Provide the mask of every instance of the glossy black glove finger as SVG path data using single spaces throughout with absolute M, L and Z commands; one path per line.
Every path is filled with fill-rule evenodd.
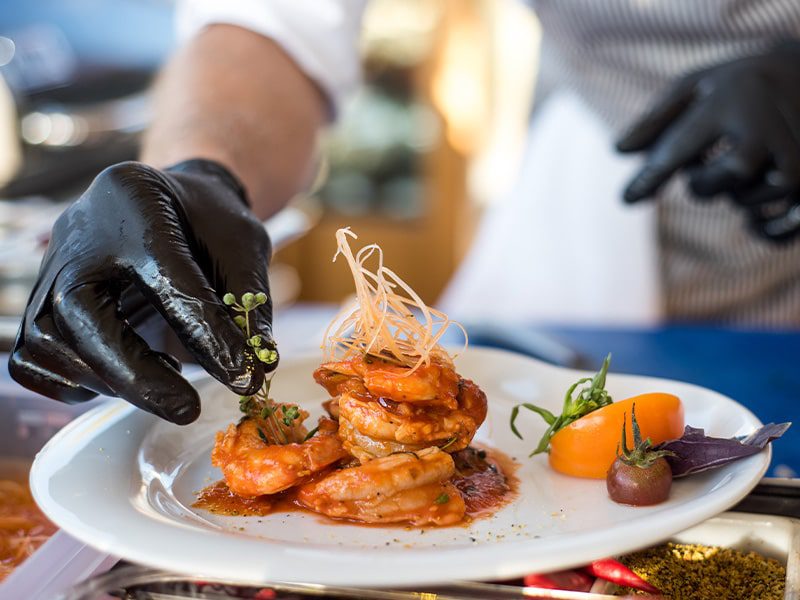
M 642 116 L 636 121 L 622 137 L 618 139 L 615 145 L 617 150 L 621 152 L 629 152 L 640 151 L 651 145 L 664 131 L 691 103 L 695 95 L 695 86 L 700 73 L 693 73 L 679 80 Z
M 85 400 L 97 391 L 119 394 L 131 402 L 172 420 L 185 423 L 196 417 L 196 405 L 189 385 L 178 375 L 179 364 L 170 357 L 151 351 L 130 327 L 159 314 L 168 321 L 186 347 L 211 374 L 239 393 L 252 393 L 262 384 L 263 369 L 247 346 L 245 337 L 221 299 L 230 280 L 248 280 L 258 285 L 265 276 L 269 251 L 254 278 L 227 271 L 254 243 L 246 238 L 254 232 L 265 239 L 255 241 L 260 250 L 270 245 L 266 233 L 248 209 L 241 186 L 222 166 L 204 161 L 189 161 L 181 172 L 167 173 L 140 163 L 122 163 L 104 170 L 75 204 L 69 207 L 55 224 L 34 292 L 25 311 L 25 324 L 9 366 L 21 382 L 58 399 Z
M 21 385 L 44 396 L 70 404 L 83 402 L 93 399 L 100 393 L 111 396 L 117 395 L 94 375 L 82 359 L 77 357 L 55 361 L 50 369 L 43 367 L 40 354 L 35 356 L 29 351 L 29 345 L 21 344 L 14 349 L 9 359 L 9 372 L 12 378 Z M 175 357 L 165 353 L 154 352 L 174 368 L 180 370 L 180 364 Z M 81 385 L 75 381 L 89 382 L 87 386 Z M 60 347 L 66 348 L 62 341 Z
M 744 140 L 737 143 L 734 147 L 704 164 L 688 168 L 689 182 L 690 188 L 695 195 L 700 197 L 709 198 L 726 191 L 745 187 L 756 179 L 764 169 L 769 159 L 769 153 L 763 145 L 754 140 Z
M 248 348 L 244 334 L 235 323 L 231 314 L 201 273 L 191 271 L 197 268 L 188 256 L 173 250 L 164 253 L 159 260 L 161 272 L 159 278 L 154 280 L 145 273 L 138 272 L 134 274 L 135 282 L 142 292 L 160 312 L 186 348 L 204 369 L 221 382 L 239 394 L 251 394 L 259 389 L 263 380 L 263 369 L 253 358 Z
M 84 388 L 69 379 L 55 373 L 41 366 L 39 362 L 31 356 L 27 348 L 23 345 L 15 349 L 9 358 L 9 373 L 16 382 L 29 389 L 50 398 L 71 404 L 90 400 L 97 396 L 95 392 Z
M 666 130 L 647 157 L 643 166 L 628 185 L 624 192 L 624 200 L 628 203 L 633 203 L 652 196 L 678 169 L 697 160 L 717 139 L 718 131 L 703 107 L 696 107 L 690 110 Z
M 764 239 L 777 244 L 786 244 L 800 238 L 800 202 L 789 202 L 784 211 L 777 215 L 765 216 L 761 210 L 750 210 L 749 221 L 751 230 Z
M 276 350 L 272 334 L 272 302 L 267 268 L 271 259 L 272 249 L 264 224 L 257 220 L 244 202 L 222 202 L 211 183 L 214 179 L 233 187 L 239 183 L 230 181 L 228 172 L 217 170 L 214 164 L 206 161 L 187 161 L 166 170 L 187 192 L 178 195 L 182 198 L 191 197 L 193 201 L 185 203 L 185 209 L 192 224 L 192 230 L 199 239 L 215 237 L 226 250 L 206 257 L 200 262 L 208 266 L 207 275 L 218 295 L 232 293 L 239 301 L 245 292 L 264 292 L 267 296 L 267 302 L 250 313 L 252 334 L 261 334 L 265 348 Z M 234 228 L 220 230 L 219 221 L 223 217 L 238 225 Z M 275 369 L 277 362 L 262 367 L 267 371 Z M 211 206 L 215 206 L 213 211 L 206 210 Z
M 158 317 L 157 313 L 135 285 L 131 282 L 122 292 L 120 296 L 119 307 L 122 314 L 125 315 L 127 320 L 134 328 L 139 327 Z
M 95 394 L 114 395 L 112 390 L 106 385 L 63 339 L 54 322 L 52 312 L 48 311 L 37 318 L 26 318 L 15 346 L 15 350 L 24 348 L 27 355 L 37 363 L 39 372 L 44 369 L 53 374 L 56 380 L 67 380 L 81 389 L 79 396 L 83 396 L 85 391 Z M 85 398 L 59 398 L 58 399 L 70 402 L 80 401 Z M 52 397 L 51 393 L 39 392 Z M 12 355 L 12 363 L 16 362 Z
M 9 373 L 18 383 L 43 395 L 69 403 L 86 401 L 100 393 L 107 394 L 112 392 L 75 353 L 63 340 L 53 321 L 49 280 L 43 277 L 34 285 L 9 361 Z M 53 248 L 48 246 L 40 271 L 40 278 L 53 263 Z
M 767 140 L 767 145 L 772 153 L 772 157 L 783 182 L 794 189 L 800 188 L 800 106 L 793 108 L 780 99 L 776 97 L 776 112 L 781 118 L 771 127 Z
M 739 155 L 720 157 L 710 156 L 716 148 L 704 148 L 695 156 L 678 165 L 675 170 L 686 169 L 690 171 L 690 184 L 698 196 L 712 196 L 719 193 L 727 193 L 739 204 L 770 204 L 770 212 L 777 197 L 771 190 L 759 190 L 759 180 L 765 178 L 771 163 L 788 183 L 789 193 L 795 193 L 800 186 L 800 41 L 788 40 L 762 53 L 743 57 L 704 69 L 697 73 L 692 96 L 688 105 L 684 104 L 689 96 L 677 93 L 675 98 L 666 98 L 661 105 L 666 108 L 657 115 L 661 120 L 637 132 L 638 139 L 624 141 L 622 148 L 641 149 L 652 148 L 667 154 L 662 145 L 675 129 L 692 112 L 703 111 L 703 121 L 696 131 L 684 127 L 682 133 L 686 140 L 672 139 L 674 146 L 693 145 L 710 131 L 717 133 L 713 142 L 726 141 L 736 152 L 738 145 L 746 141 L 746 147 L 738 149 Z M 665 170 L 653 169 L 649 159 L 643 170 L 626 190 L 626 199 L 630 201 L 640 199 L 655 192 L 664 179 Z M 774 219 L 771 212 L 764 218 L 759 207 L 751 221 L 760 235 L 783 239 L 791 235 L 794 228 L 789 218 Z M 766 149 L 768 155 L 765 161 L 761 149 Z M 664 162 L 676 164 L 669 156 Z M 685 157 L 692 153 L 676 151 Z
M 201 248 L 202 238 L 194 235 L 188 237 L 185 210 L 187 205 L 202 204 L 198 209 L 217 219 L 217 228 L 226 229 L 219 221 L 223 217 L 210 202 L 203 203 L 207 198 L 194 198 L 196 194 L 158 171 L 138 163 L 124 163 L 107 170 L 101 187 L 120 199 L 121 211 L 132 214 L 129 221 L 137 221 L 138 232 L 144 242 L 144 248 L 133 248 L 129 275 L 147 300 L 158 310 L 193 357 L 213 376 L 238 394 L 251 394 L 258 390 L 263 380 L 263 369 L 248 350 L 244 334 L 234 322 L 232 315 L 210 283 L 198 261 L 208 261 L 207 249 Z M 100 227 L 110 230 L 119 219 L 119 215 L 109 215 L 109 223 L 99 223 Z M 237 205 L 236 210 L 247 210 L 241 201 L 235 197 L 228 202 Z M 218 194 L 235 194 L 223 187 L 210 187 Z M 136 183 L 135 194 L 130 194 L 131 181 Z M 234 230 L 236 222 L 226 227 Z
M 200 404 L 197 392 L 161 354 L 153 352 L 146 343 L 118 314 L 118 298 L 113 295 L 105 282 L 76 283 L 68 274 L 57 278 L 54 287 L 54 319 L 60 333 L 92 369 L 117 395 L 131 403 L 158 416 L 178 424 L 192 423 L 199 416 Z
M 784 180 L 783 176 L 778 172 L 774 170 L 768 170 L 765 176 L 759 181 L 750 186 L 735 189 L 730 192 L 730 196 L 734 203 L 744 208 L 753 207 L 778 201 L 788 197 L 795 191 L 794 187 Z
M 159 257 L 161 273 L 159 279 L 155 280 L 142 273 L 135 273 L 135 280 L 144 295 L 148 297 L 176 333 L 182 343 L 204 369 L 238 394 L 253 394 L 262 386 L 264 372 L 263 365 L 254 359 L 246 343 L 245 335 L 234 321 L 230 309 L 224 305 L 200 272 L 191 273 L 196 267 L 189 255 L 174 247 Z

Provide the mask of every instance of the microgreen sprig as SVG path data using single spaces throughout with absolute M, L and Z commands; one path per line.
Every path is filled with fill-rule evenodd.
M 626 419 L 627 415 L 623 413 L 623 420 L 621 442 L 617 447 L 617 453 L 621 461 L 629 465 L 647 469 L 659 458 L 670 456 L 675 456 L 675 453 L 667 450 L 654 450 L 652 446 L 652 442 L 650 438 L 642 440 L 641 432 L 635 414 L 635 402 L 631 408 L 631 419 L 633 438 L 633 448 L 628 448 L 626 431 L 627 427 Z
M 442 450 L 445 450 L 457 441 L 457 436 L 452 436 L 452 437 L 448 439 L 445 443 L 438 447 Z
M 530 456 L 548 451 L 551 439 L 558 431 L 587 414 L 602 407 L 613 403 L 612 398 L 605 389 L 606 377 L 611 358 L 610 353 L 605 359 L 601 368 L 593 377 L 582 378 L 572 385 L 566 392 L 561 415 L 556 416 L 546 409 L 530 403 L 522 403 L 515 406 L 512 410 L 510 418 L 510 427 L 512 431 L 518 438 L 523 439 L 515 424 L 518 415 L 521 408 L 525 408 L 540 415 L 549 426 L 540 440 L 536 448 L 531 452 Z M 573 396 L 578 386 L 589 384 L 578 391 L 577 395 Z
M 284 427 L 289 428 L 301 416 L 298 407 L 281 405 L 279 411 L 269 395 L 272 376 L 265 378 L 263 385 L 256 393 L 250 396 L 240 396 L 239 405 L 240 411 L 253 418 L 259 418 L 265 422 L 269 435 L 258 429 L 259 436 L 266 444 L 271 439 L 280 444 L 286 444 L 290 442 Z M 264 292 L 245 292 L 238 301 L 233 293 L 228 292 L 222 297 L 223 303 L 238 313 L 233 319 L 246 335 L 248 346 L 257 360 L 268 365 L 276 362 L 278 357 L 276 349 L 263 347 L 264 339 L 261 334 L 253 333 L 250 312 L 267 303 L 268 297 Z
M 251 331 L 250 312 L 267 303 L 268 298 L 266 294 L 262 292 L 247 292 L 242 295 L 241 299 L 237 302 L 235 295 L 229 292 L 223 296 L 223 303 L 231 308 L 235 311 L 241 314 L 235 316 L 234 320 L 237 324 L 245 333 L 247 337 L 247 343 L 258 360 L 266 364 L 272 364 L 276 362 L 278 357 L 277 353 L 274 349 L 262 348 L 263 339 L 260 334 L 255 334 Z

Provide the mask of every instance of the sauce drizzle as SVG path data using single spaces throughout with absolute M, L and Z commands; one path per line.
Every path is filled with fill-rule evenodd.
M 517 497 L 518 480 L 515 474 L 517 465 L 499 450 L 469 447 L 452 455 L 456 465 L 457 474 L 452 481 L 463 497 L 467 508 L 465 519 L 459 525 L 490 516 Z M 222 479 L 201 490 L 193 506 L 219 515 L 230 516 L 265 516 L 273 513 L 301 511 L 314 515 L 328 522 L 341 522 L 309 510 L 300 505 L 296 500 L 292 489 L 274 495 L 249 498 L 239 496 L 230 491 Z M 376 525 L 347 520 L 351 524 L 373 527 Z

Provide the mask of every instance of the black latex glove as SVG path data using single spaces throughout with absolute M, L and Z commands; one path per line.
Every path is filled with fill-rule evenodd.
M 800 42 L 787 41 L 762 55 L 740 59 L 690 74 L 679 80 L 665 96 L 616 143 L 621 152 L 648 151 L 647 161 L 625 190 L 624 197 L 627 202 L 635 202 L 650 196 L 676 172 L 685 168 L 691 189 L 696 196 L 706 198 L 725 193 L 745 209 L 756 231 L 767 238 L 784 241 L 800 231 L 800 91 Z
M 13 379 L 38 393 L 67 402 L 81 402 L 99 393 L 119 396 L 139 407 L 175 423 L 186 424 L 198 418 L 200 407 L 196 391 L 180 376 L 180 364 L 174 357 L 153 351 L 131 326 L 158 310 L 187 349 L 210 374 L 239 394 L 251 394 L 261 386 L 266 366 L 256 360 L 246 346 L 246 339 L 220 298 L 228 291 L 239 297 L 246 291 L 268 291 L 267 267 L 272 247 L 265 230 L 248 208 L 243 188 L 227 170 L 212 161 L 192 160 L 163 171 L 135 162 L 120 163 L 103 171 L 84 194 L 57 220 L 8 365 Z M 264 348 L 274 348 L 271 332 L 271 300 L 253 312 L 255 330 L 264 336 Z
M 762 237 L 777 242 L 789 242 L 800 236 L 800 186 L 785 180 L 782 174 L 776 171 L 770 171 L 762 180 L 755 183 L 734 188 L 729 194 L 735 203 L 745 210 L 751 230 Z

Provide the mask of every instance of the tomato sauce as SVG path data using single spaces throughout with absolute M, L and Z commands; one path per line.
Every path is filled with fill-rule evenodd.
M 501 452 L 497 450 L 471 447 L 453 454 L 457 472 L 452 481 L 461 493 L 466 505 L 466 515 L 462 524 L 491 515 L 516 497 L 518 488 L 518 480 L 515 474 L 517 465 Z M 300 511 L 315 515 L 331 523 L 337 521 L 309 510 L 299 504 L 292 489 L 278 494 L 253 498 L 241 497 L 230 491 L 224 481 L 219 481 L 201 490 L 193 506 L 219 515 L 232 516 L 265 516 L 270 514 Z M 347 523 L 374 527 L 374 525 L 347 520 Z
M 203 489 L 200 493 L 196 501 L 192 506 L 217 514 L 229 516 L 264 516 L 274 512 L 277 501 L 276 495 L 247 498 L 234 494 L 228 487 L 223 479 Z
M 515 474 L 517 465 L 499 450 L 470 447 L 453 455 L 457 473 L 452 482 L 459 490 L 465 502 L 467 517 L 474 519 L 489 516 L 516 497 L 519 481 Z

